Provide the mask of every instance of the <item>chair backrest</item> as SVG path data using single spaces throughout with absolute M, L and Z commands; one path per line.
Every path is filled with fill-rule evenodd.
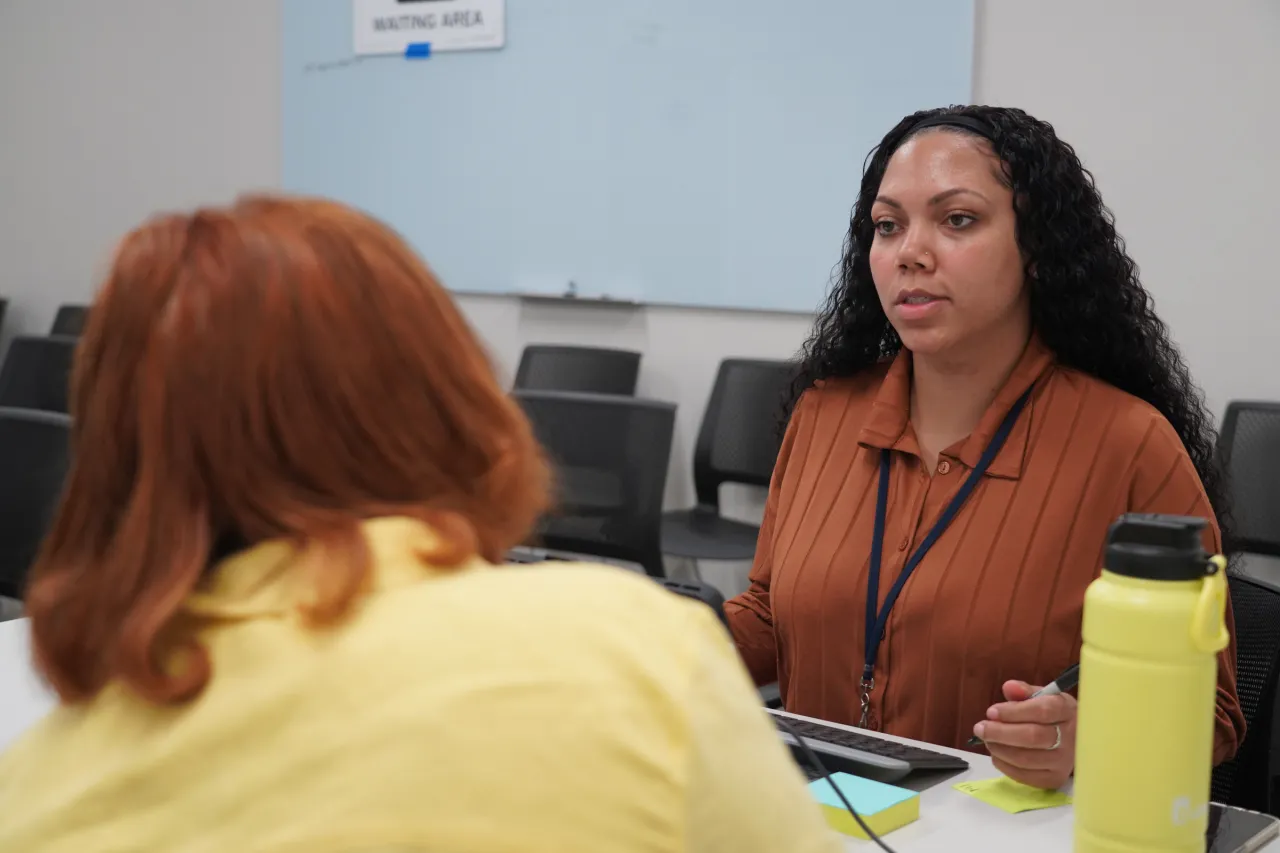
M 62 336 L 54 337 L 20 336 L 12 340 L 0 371 L 0 407 L 21 408 L 66 413 L 68 409 L 69 381 L 77 338 Z
M 1235 758 L 1214 769 L 1211 798 L 1215 801 L 1268 813 L 1280 805 L 1276 797 L 1275 777 L 1280 767 L 1272 758 L 1273 745 L 1280 746 L 1277 736 L 1277 677 L 1280 672 L 1280 589 L 1250 578 L 1234 574 L 1229 577 L 1230 593 L 1235 622 L 1237 669 L 1237 693 L 1247 724 L 1247 735 Z
M 21 599 L 28 569 L 36 555 L 61 494 L 69 460 L 70 418 L 63 414 L 29 410 L 0 408 L 0 482 L 0 595 Z
M 514 388 L 524 390 L 573 391 L 578 392 L 623 395 L 635 395 L 641 356 L 639 352 L 615 349 L 554 345 L 530 345 L 525 347 L 517 370 Z
M 1280 555 L 1280 403 L 1235 401 L 1229 404 L 1223 421 L 1218 446 L 1219 458 L 1226 472 L 1230 491 L 1234 533 L 1233 550 Z
M 556 472 L 556 505 L 540 527 L 539 536 L 544 547 L 636 563 L 653 577 L 663 577 L 660 528 L 663 498 L 672 444 L 676 408 L 674 404 L 623 396 L 544 391 L 517 390 L 514 395 L 523 408 Z
M 729 625 L 725 608 L 725 599 L 723 593 L 716 587 L 706 582 L 699 580 L 684 580 L 667 579 L 659 581 L 667 590 L 677 595 L 699 601 L 711 608 L 728 631 Z
M 50 331 L 50 335 L 78 337 L 82 332 L 86 322 L 89 308 L 85 305 L 65 304 L 58 309 Z
M 726 359 L 721 363 L 700 428 L 694 454 L 694 480 L 698 505 L 718 508 L 718 491 L 721 484 L 729 482 L 768 487 L 781 442 L 780 417 L 785 395 L 795 371 L 794 363 L 782 361 L 739 359 Z

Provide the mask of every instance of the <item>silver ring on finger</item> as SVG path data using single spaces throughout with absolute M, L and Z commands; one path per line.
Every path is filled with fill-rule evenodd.
M 1048 748 L 1051 751 L 1059 749 L 1062 743 L 1062 731 L 1060 725 L 1054 723 L 1055 737 L 1055 741 L 1053 745 Z

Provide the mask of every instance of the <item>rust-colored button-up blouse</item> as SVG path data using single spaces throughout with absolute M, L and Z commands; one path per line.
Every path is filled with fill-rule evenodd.
M 983 479 L 910 577 L 890 615 L 878 655 L 871 713 L 886 733 L 961 748 L 1009 678 L 1045 685 L 1080 657 L 1083 593 L 1100 572 L 1108 526 L 1123 512 L 1156 512 L 1214 518 L 1198 476 L 1176 432 L 1153 407 L 1090 376 L 1057 364 L 1046 347 L 1035 338 L 971 436 L 944 450 L 932 478 L 924 467 L 909 419 L 910 356 L 905 350 L 894 360 L 850 378 L 827 381 L 805 393 L 792 416 L 773 477 L 748 591 L 727 604 L 727 614 L 737 645 L 758 684 L 778 681 L 788 711 L 847 724 L 859 723 L 866 597 L 880 452 L 893 450 L 879 593 L 880 602 L 971 469 L 1014 402 L 1032 385 L 1033 394 Z M 1246 727 L 1235 692 L 1235 640 L 1220 657 L 1214 755 L 1216 763 L 1233 756 Z M 1211 524 L 1204 544 L 1215 552 L 1220 544 L 1216 524 Z

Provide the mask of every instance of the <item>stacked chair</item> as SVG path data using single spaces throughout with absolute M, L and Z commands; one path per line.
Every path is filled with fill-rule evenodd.
M 749 560 L 754 557 L 759 527 L 726 518 L 720 513 L 719 488 L 727 482 L 767 488 L 780 446 L 784 400 L 795 372 L 795 365 L 781 361 L 726 359 L 721 363 L 699 431 L 693 461 L 693 472 L 697 504 L 693 508 L 666 513 L 662 522 L 662 544 L 665 554 L 692 559 Z
M 37 554 L 61 494 L 69 464 L 70 418 L 68 411 L 68 388 L 77 335 L 83 323 L 83 307 L 63 306 L 54 325 L 58 334 L 47 336 L 18 336 L 12 339 L 0 368 L 0 598 L 22 600 L 28 572 Z M 16 608 L 4 607 L 6 613 Z
M 1280 403 L 1236 401 L 1226 408 L 1217 450 L 1229 487 L 1234 538 L 1231 544 L 1229 586 L 1236 631 L 1237 691 L 1248 727 L 1246 737 L 1235 758 L 1214 770 L 1213 800 L 1280 816 L 1280 704 L 1275 700 L 1280 683 Z
M 69 410 L 69 382 L 77 339 L 66 336 L 19 336 L 12 339 L 4 361 L 0 368 L 0 407 L 28 409 L 66 414 Z
M 70 418 L 64 414 L 24 409 L 0 408 L 0 515 L 0 596 L 20 600 L 23 596 L 27 572 L 35 557 L 61 493 L 69 461 L 69 440 Z
M 641 355 L 635 351 L 555 345 L 530 345 L 521 356 L 513 394 L 525 410 L 557 473 L 557 510 L 544 520 L 535 546 L 570 555 L 605 558 L 637 564 L 653 577 L 664 577 L 663 554 L 699 559 L 750 559 L 754 553 L 759 527 L 725 518 L 719 510 L 718 487 L 727 482 L 767 487 L 780 443 L 783 398 L 794 373 L 789 362 L 729 358 L 721 364 L 699 432 L 693 463 L 698 504 L 690 509 L 662 514 L 662 503 L 674 432 L 675 405 L 635 398 Z M 713 598 L 710 588 L 702 588 L 704 601 Z M 530 561 L 518 552 L 511 558 Z M 700 597 L 693 588 L 682 591 Z
M 1237 401 L 1229 404 L 1224 417 L 1218 447 L 1219 460 L 1230 484 L 1234 537 L 1233 565 L 1239 572 L 1280 588 L 1280 403 L 1270 402 Z
M 539 544 L 558 552 L 595 556 L 638 565 L 652 577 L 663 578 L 660 530 L 663 497 L 674 431 L 675 404 L 614 395 L 575 392 L 517 390 L 514 395 L 531 421 L 535 434 L 553 463 L 556 479 L 555 509 L 542 521 L 538 536 Z
M 635 395 L 638 378 L 641 354 L 633 351 L 603 348 L 553 345 L 530 345 L 524 349 L 516 374 L 515 385 L 516 390 L 566 391 L 627 396 Z
M 51 335 L 60 336 L 79 337 L 82 331 L 88 316 L 88 306 L 76 304 L 63 304 L 57 311 L 50 333 Z
M 1280 589 L 1241 575 L 1231 575 L 1228 580 L 1236 630 L 1237 693 L 1247 724 L 1247 735 L 1235 758 L 1215 769 L 1212 782 L 1212 800 L 1275 815 L 1280 807 L 1280 792 L 1277 788 L 1277 776 L 1280 772 L 1280 738 L 1277 731 L 1280 709 L 1276 703 L 1277 679 L 1280 674 Z
M 634 566 L 657 578 L 663 576 L 659 529 L 662 497 L 674 431 L 675 405 L 635 398 L 641 353 L 607 348 L 539 344 L 526 346 L 517 369 L 513 395 L 528 415 L 537 437 L 555 468 L 556 502 L 554 510 L 542 520 L 536 540 L 508 555 L 515 562 L 535 562 L 549 556 L 583 559 L 602 558 Z

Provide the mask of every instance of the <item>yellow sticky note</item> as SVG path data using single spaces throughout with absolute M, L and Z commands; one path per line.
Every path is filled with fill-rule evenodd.
M 1058 791 L 1044 790 L 1022 784 L 1003 776 L 994 779 L 961 782 L 954 785 L 955 789 L 963 792 L 1012 814 L 1033 810 L 1058 807 L 1072 803 L 1070 795 Z

